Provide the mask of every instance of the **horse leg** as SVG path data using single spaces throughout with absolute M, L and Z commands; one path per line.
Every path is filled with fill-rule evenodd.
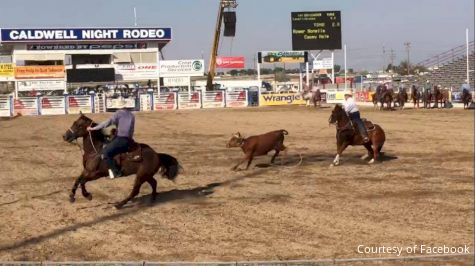
M 376 161 L 380 160 L 380 153 L 382 148 L 384 144 L 384 142 L 378 145 L 379 144 L 376 144 L 374 146 L 374 154 L 373 159 L 369 161 L 369 164 L 373 164 Z
M 330 166 L 338 166 L 340 162 L 340 157 L 342 153 L 346 148 L 349 144 L 348 142 L 344 142 L 340 144 L 342 145 L 337 145 L 337 154 L 333 162 Z
M 83 196 L 89 200 L 92 200 L 92 194 L 88 192 L 86 188 L 86 184 L 87 182 L 96 180 L 100 178 L 102 176 L 95 174 L 97 175 L 91 176 L 93 177 L 88 176 L 84 176 L 81 181 L 80 183 L 81 185 L 81 191 Z
M 128 197 L 114 205 L 118 209 L 122 208 L 125 204 L 139 194 L 141 185 L 145 182 L 143 179 L 143 177 L 137 176 L 136 177 L 133 188 L 131 192 Z
M 157 183 L 156 179 L 152 176 L 151 178 L 147 179 L 147 181 L 150 185 L 152 189 L 151 201 L 154 202 L 156 200 L 157 192 Z
M 77 177 L 72 188 L 71 192 L 69 196 L 69 199 L 71 203 L 75 202 L 75 197 L 76 191 L 83 178 L 83 177 L 82 173 L 79 177 Z
M 368 151 L 367 154 L 364 155 L 360 158 L 363 160 L 365 160 L 372 157 L 373 155 L 373 150 L 371 146 L 371 143 L 365 143 L 364 146 L 367 150 Z

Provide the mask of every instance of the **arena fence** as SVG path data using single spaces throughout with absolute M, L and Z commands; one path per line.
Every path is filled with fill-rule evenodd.
M 230 92 L 224 91 L 200 92 L 172 92 L 159 94 L 153 93 L 147 93 L 141 94 L 136 97 L 124 98 L 127 106 L 137 111 L 151 111 L 185 109 L 218 108 L 229 108 L 261 106 L 304 105 L 310 103 L 302 98 L 304 97 L 299 93 L 294 92 L 278 93 L 261 93 L 254 91 L 243 90 Z M 6 117 L 18 114 L 25 115 L 53 115 L 87 113 L 99 113 L 117 110 L 119 99 L 105 96 L 104 94 L 96 94 L 94 95 L 77 95 L 55 96 L 25 97 L 14 98 L 10 96 L 4 97 L 0 97 L 0 117 Z M 331 104 L 342 103 L 344 100 L 344 92 L 341 90 L 333 90 L 329 89 L 322 92 L 322 102 Z M 373 92 L 357 91 L 354 95 L 355 100 L 360 103 L 367 103 L 372 102 Z M 460 94 L 454 93 L 450 95 L 453 103 L 460 102 Z

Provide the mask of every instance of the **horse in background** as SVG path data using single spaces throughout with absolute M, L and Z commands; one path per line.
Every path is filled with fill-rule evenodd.
M 401 109 L 404 109 L 405 104 L 408 100 L 408 95 L 406 89 L 407 88 L 400 88 L 399 92 L 396 94 L 395 95 L 395 101 Z
M 431 103 L 433 98 L 433 94 L 430 88 L 428 89 L 424 89 L 422 95 L 422 100 L 424 109 L 425 108 L 429 108 L 431 107 Z
M 441 87 L 439 86 L 434 86 L 433 92 L 433 96 L 435 103 L 433 107 L 431 108 L 439 108 L 439 102 L 440 104 L 440 108 L 445 107 L 447 103 L 449 100 L 449 90 L 447 89 L 441 89 Z
M 313 103 L 314 107 L 321 107 L 321 102 L 322 100 L 321 93 L 320 89 L 317 88 L 316 90 L 310 89 L 310 87 L 306 86 L 304 86 L 304 89 L 301 94 L 303 99 L 307 102 L 306 106 L 310 106 L 310 103 Z
M 417 105 L 417 109 L 421 108 L 420 107 L 419 104 L 421 97 L 421 95 L 418 89 L 414 84 L 411 89 L 411 98 L 413 102 L 414 109 L 415 109 Z
M 467 109 L 470 105 L 470 104 L 473 100 L 472 101 L 472 97 L 471 93 L 466 90 L 464 90 L 462 94 L 462 100 L 464 108 L 465 109 Z

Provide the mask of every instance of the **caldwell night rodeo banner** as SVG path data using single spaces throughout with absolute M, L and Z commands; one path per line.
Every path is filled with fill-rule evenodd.
M 77 41 L 96 41 L 117 40 L 126 41 L 149 40 L 162 41 L 171 40 L 172 36 L 172 28 L 52 28 L 50 29 L 0 29 L 1 35 L 0 42 L 5 43 L 30 42 L 34 42 Z

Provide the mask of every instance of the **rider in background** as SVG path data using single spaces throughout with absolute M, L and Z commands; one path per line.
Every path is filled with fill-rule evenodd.
M 470 89 L 470 87 L 468 83 L 468 80 L 465 80 L 463 85 L 462 83 L 461 89 L 462 95 L 468 94 Z
M 345 100 L 343 104 L 344 109 L 348 115 L 351 120 L 357 124 L 360 133 L 362 137 L 364 143 L 370 142 L 369 141 L 369 140 L 367 132 L 362 120 L 361 119 L 359 110 L 352 96 L 354 96 L 353 95 L 352 91 L 345 91 L 344 98 L 345 96 Z
M 109 168 L 109 176 L 111 179 L 122 176 L 122 174 L 119 169 L 114 160 L 114 156 L 128 151 L 129 147 L 133 142 L 133 138 L 135 122 L 135 117 L 133 113 L 126 108 L 126 100 L 122 100 L 117 103 L 119 108 L 113 115 L 110 119 L 105 121 L 94 127 L 88 127 L 87 130 L 89 131 L 100 130 L 107 127 L 111 125 L 116 125 L 117 129 L 117 134 L 115 138 L 102 150 L 102 159 L 106 160 L 107 164 Z

